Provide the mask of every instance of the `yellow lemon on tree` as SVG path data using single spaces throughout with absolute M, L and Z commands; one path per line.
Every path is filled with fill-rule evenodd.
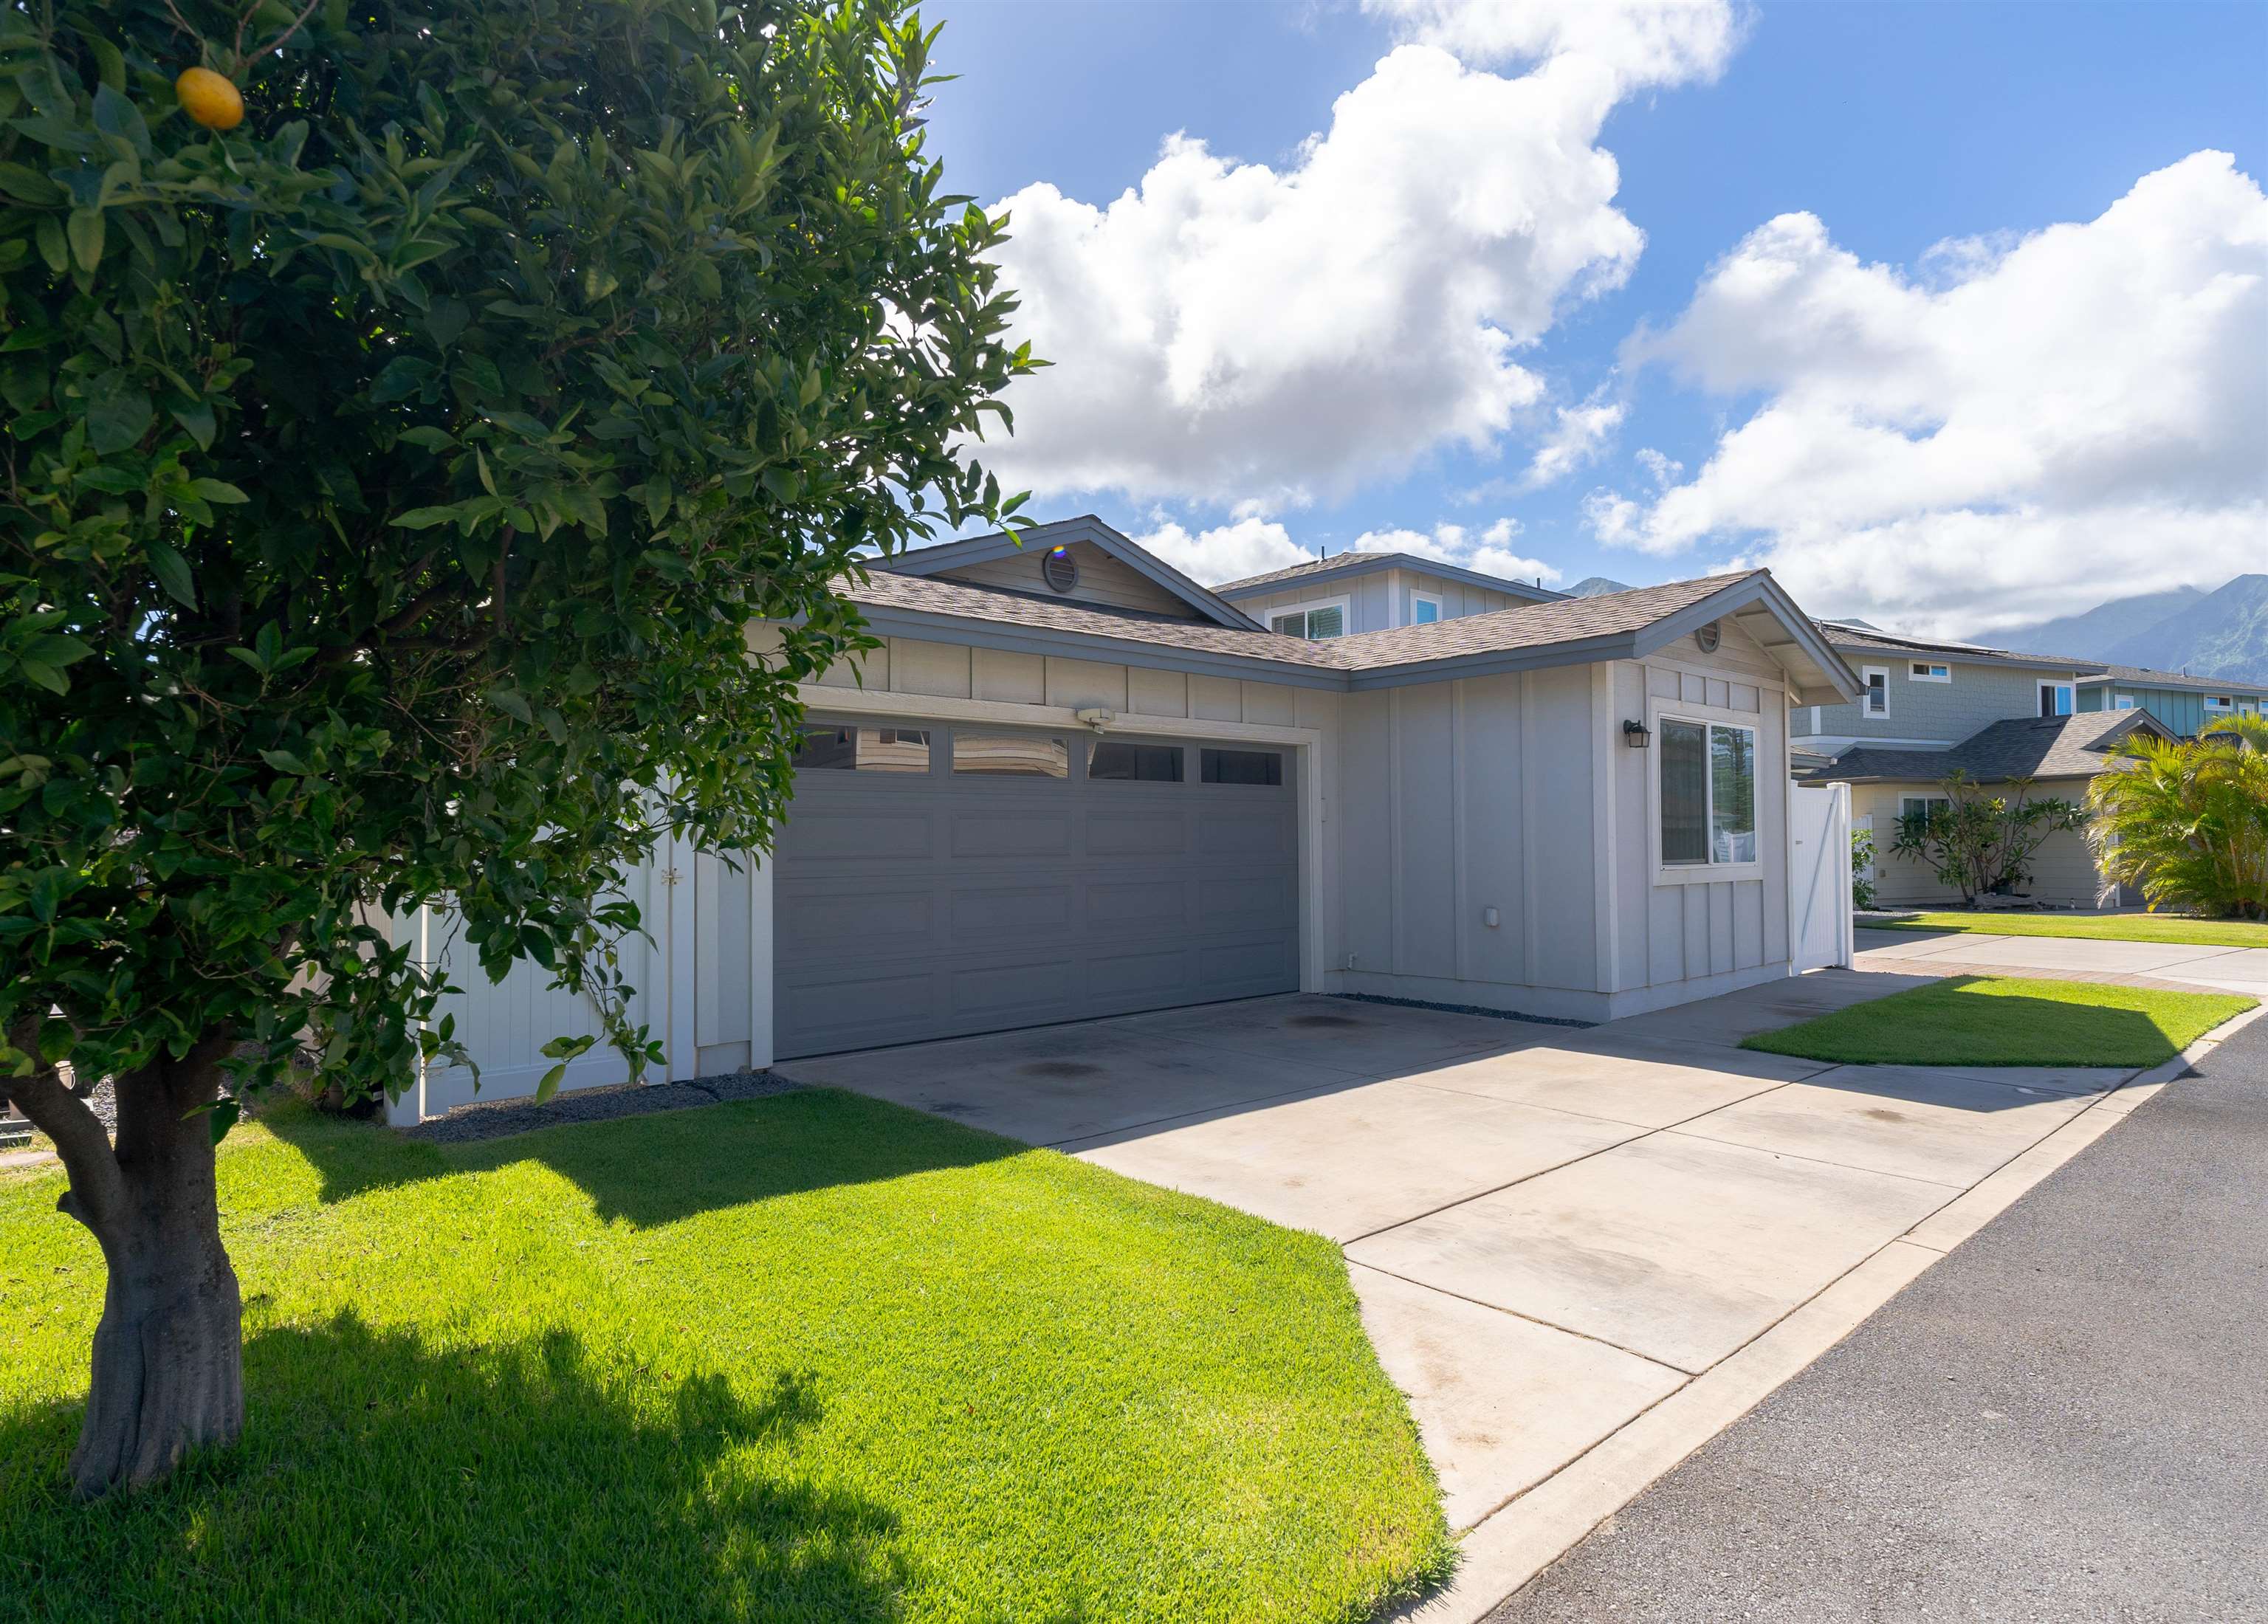
M 242 97 L 236 86 L 225 76 L 202 67 L 192 67 L 180 73 L 175 83 L 178 103 L 191 120 L 202 127 L 220 130 L 232 129 L 242 121 L 245 109 Z

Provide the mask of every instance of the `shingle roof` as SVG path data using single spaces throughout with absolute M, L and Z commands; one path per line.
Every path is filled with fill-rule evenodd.
M 1976 663 L 2014 665 L 2088 672 L 2103 670 L 2102 662 L 2054 654 L 2012 650 L 1959 642 L 1902 637 L 1894 634 L 1860 630 L 1830 621 L 1818 623 L 1831 644 L 1840 652 L 1880 653 L 1907 657 L 1917 654 L 1939 656 L 1942 658 Z
M 1297 565 L 1219 584 L 1213 588 L 1217 594 L 1236 592 L 1300 577 L 1326 569 L 1337 569 L 1347 565 L 1395 557 L 1395 553 L 1350 552 L 1311 560 Z
M 2196 676 L 2153 669 L 2115 665 L 2097 667 L 2102 674 L 2080 679 L 2087 683 L 2108 682 L 2135 687 L 2268 695 L 2268 683 L 2229 677 Z
M 1947 750 L 1861 748 L 1847 752 L 1832 765 L 1800 775 L 1804 779 L 1833 782 L 1894 781 L 1938 783 L 1959 770 L 1978 783 L 2005 782 L 2016 778 L 2091 777 L 2117 765 L 2116 748 L 2130 729 L 2170 736 L 2142 710 L 2084 712 L 2058 717 L 2021 717 L 1997 722 Z
M 1421 625 L 1314 642 L 1283 636 L 1141 614 L 938 577 L 918 577 L 878 570 L 866 583 L 838 579 L 837 589 L 854 602 L 1339 671 L 1360 671 L 1479 654 L 1534 648 L 1637 630 L 1759 572 L 1742 572 L 1581 599 L 1529 605 Z

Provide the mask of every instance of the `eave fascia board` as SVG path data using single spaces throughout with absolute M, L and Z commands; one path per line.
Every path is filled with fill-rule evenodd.
M 854 602 L 867 628 L 877 635 L 1168 671 L 1343 691 L 1346 690 L 1346 672 L 1144 642 Z
M 1788 642 L 1764 645 L 1803 695 L 1830 691 L 1835 699 L 1805 697 L 1802 702 L 1823 704 L 1857 701 L 1865 687 L 1812 620 L 1800 609 L 1768 572 L 1761 570 L 1646 625 L 1638 632 L 1638 658 L 1652 653 L 1711 621 L 1727 617 L 1753 604 L 1763 604 L 1789 635 Z M 1807 681 L 1780 651 L 1791 646 L 1800 649 L 1827 679 L 1826 687 Z
M 1616 632 L 1564 642 L 1456 655 L 1439 659 L 1356 669 L 1348 673 L 1350 691 L 1367 691 L 1634 658 L 1634 632 Z
M 871 566 L 924 577 L 1039 548 L 1084 541 L 1094 546 L 1219 624 L 1238 630 L 1265 631 L 1267 628 L 1226 599 L 1164 562 L 1091 513 L 1034 526 L 1017 532 L 1002 532 L 873 561 Z

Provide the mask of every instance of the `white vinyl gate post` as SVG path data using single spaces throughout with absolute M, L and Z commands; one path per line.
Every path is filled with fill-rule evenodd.
M 666 1013 L 665 1047 L 668 1062 L 661 1077 L 648 1073 L 648 1082 L 684 1081 L 697 1075 L 696 979 L 697 975 L 696 925 L 698 863 L 691 843 L 672 835 L 660 847 L 658 878 L 667 900 L 667 928 L 660 941 L 666 961 Z

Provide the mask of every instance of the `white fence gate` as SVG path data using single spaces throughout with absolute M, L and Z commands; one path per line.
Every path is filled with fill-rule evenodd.
M 663 1043 L 666 1063 L 646 1069 L 644 1081 L 657 1083 L 769 1065 L 772 968 L 770 875 L 745 857 L 737 873 L 721 860 L 673 840 L 633 874 L 629 889 L 641 913 L 645 932 L 621 944 L 623 976 L 636 989 L 630 1018 Z M 482 1072 L 476 1093 L 470 1071 L 460 1067 L 430 1068 L 387 1113 L 392 1123 L 411 1124 L 465 1104 L 529 1096 L 555 1062 L 541 1054 L 542 1046 L 556 1038 L 601 1032 L 596 1011 L 586 998 L 551 988 L 549 973 L 523 959 L 498 982 L 490 982 L 446 915 L 429 910 L 396 926 L 416 934 L 418 957 L 448 965 L 461 992 L 443 998 L 434 1016 L 454 1015 L 456 1036 L 472 1053 Z M 602 1043 L 568 1066 L 562 1091 L 622 1083 L 629 1074 L 622 1057 Z
M 1797 973 L 1828 966 L 1850 966 L 1854 955 L 1852 877 L 1851 864 L 1851 790 L 1846 783 L 1793 788 L 1791 794 L 1789 855 L 1793 969 Z

